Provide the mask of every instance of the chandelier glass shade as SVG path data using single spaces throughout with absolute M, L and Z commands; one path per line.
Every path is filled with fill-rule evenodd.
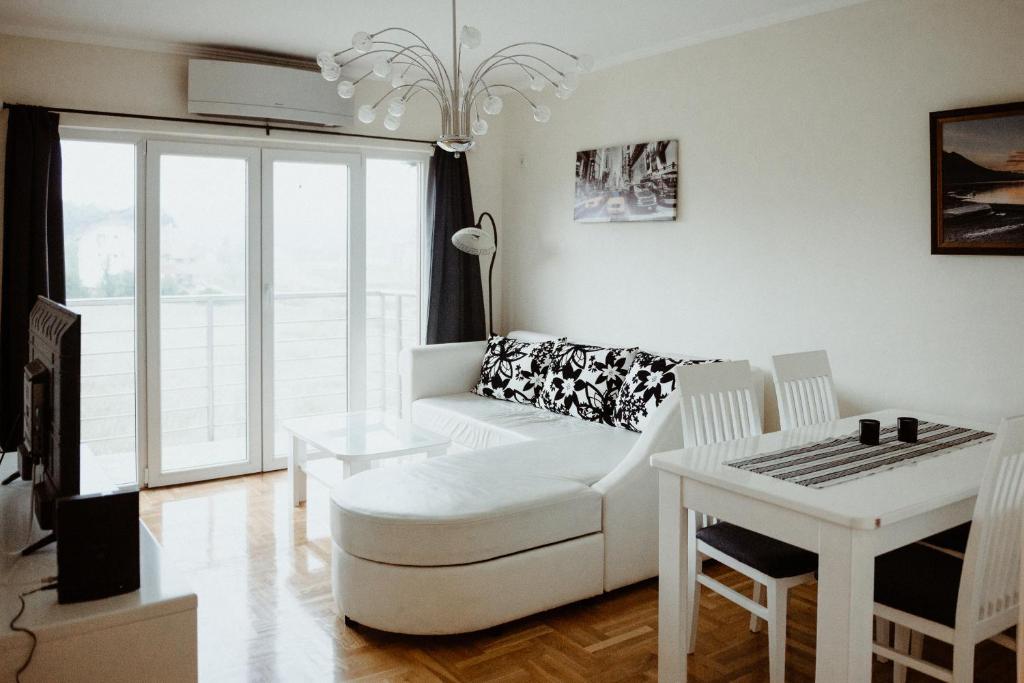
M 480 47 L 481 32 L 470 25 L 457 30 L 456 1 L 452 0 L 452 36 L 450 66 L 415 33 L 402 27 L 389 27 L 373 33 L 359 31 L 353 36 L 351 47 L 338 51 L 323 51 L 318 54 L 317 62 L 324 80 L 337 83 L 337 94 L 345 100 L 354 97 L 357 85 L 367 79 L 386 80 L 391 88 L 372 104 L 364 104 L 358 108 L 357 117 L 361 123 L 370 124 L 381 114 L 388 131 L 398 130 L 408 102 L 423 93 L 434 99 L 441 113 L 441 133 L 436 142 L 444 150 L 458 154 L 473 148 L 475 137 L 486 135 L 489 125 L 483 115 L 496 116 L 503 110 L 503 96 L 520 97 L 530 105 L 534 120 L 543 124 L 551 118 L 551 109 L 535 98 L 550 85 L 559 99 L 568 98 L 579 86 L 579 73 L 593 69 L 593 58 L 584 54 L 577 55 L 549 44 L 540 42 L 520 42 L 503 47 L 485 58 L 468 74 L 462 69 L 462 50 Z

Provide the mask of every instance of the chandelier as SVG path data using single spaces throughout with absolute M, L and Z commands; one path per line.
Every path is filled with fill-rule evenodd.
M 559 99 L 567 99 L 579 85 L 579 73 L 593 69 L 593 58 L 585 54 L 576 55 L 549 44 L 538 42 L 519 42 L 503 47 L 484 59 L 467 75 L 462 68 L 462 49 L 476 49 L 481 43 L 481 31 L 468 25 L 457 31 L 456 0 L 452 0 L 452 71 L 416 33 L 401 27 L 391 27 L 372 33 L 360 31 L 353 36 L 351 47 L 337 52 L 325 51 L 318 54 L 317 62 L 324 80 L 338 82 L 337 93 L 343 99 L 352 98 L 359 83 L 367 79 L 390 80 L 391 89 L 373 103 L 360 106 L 356 115 L 360 122 L 367 124 L 376 120 L 380 108 L 385 108 L 384 127 L 391 132 L 399 129 L 408 101 L 424 92 L 434 99 L 440 110 L 442 131 L 436 142 L 443 149 L 458 155 L 474 147 L 475 137 L 487 134 L 488 122 L 481 114 L 496 116 L 504 106 L 502 95 L 519 96 L 531 106 L 534 119 L 542 124 L 550 119 L 551 109 L 523 91 L 542 92 L 550 85 Z

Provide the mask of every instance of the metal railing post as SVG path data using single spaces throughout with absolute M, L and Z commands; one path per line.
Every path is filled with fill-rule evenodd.
M 397 306 L 397 339 L 396 358 L 403 348 L 404 340 L 404 320 L 403 309 L 404 295 L 401 293 L 396 294 Z M 387 400 L 385 398 L 385 411 L 389 408 Z M 399 389 L 399 397 L 400 395 L 400 387 Z
M 207 440 L 212 442 L 215 438 L 214 419 L 214 357 L 213 298 L 206 298 L 206 360 L 207 370 L 206 374 L 207 394 Z

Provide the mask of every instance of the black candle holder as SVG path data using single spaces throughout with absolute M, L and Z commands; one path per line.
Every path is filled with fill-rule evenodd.
M 918 432 L 919 422 L 917 418 L 909 417 L 899 417 L 897 420 L 897 435 L 899 441 L 909 443 L 916 443 L 918 440 Z
M 860 419 L 860 443 L 867 445 L 878 445 L 880 440 L 880 421 L 873 419 Z

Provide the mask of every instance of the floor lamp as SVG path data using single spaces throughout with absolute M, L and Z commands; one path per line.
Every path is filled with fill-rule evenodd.
M 488 274 L 488 296 L 489 334 L 494 337 L 492 300 L 493 278 L 493 271 L 497 248 L 497 230 L 495 220 L 489 212 L 482 212 L 475 225 L 458 230 L 452 237 L 452 244 L 461 251 L 468 254 L 478 256 L 491 254 L 491 259 Z M 489 234 L 480 228 L 485 217 L 490 220 L 493 233 Z

